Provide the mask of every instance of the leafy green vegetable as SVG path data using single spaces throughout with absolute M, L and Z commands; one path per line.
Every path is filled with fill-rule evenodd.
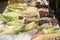
M 24 30 L 24 24 L 20 26 L 14 26 L 13 30 L 15 34 L 19 33 L 20 31 Z
M 56 31 L 53 25 L 51 24 L 50 24 L 44 29 L 42 30 L 46 33 L 55 33 Z
M 6 22 L 7 20 L 5 16 L 1 14 L 0 15 L 0 20 Z
M 19 19 L 19 15 L 21 15 L 17 12 L 7 12 L 9 13 L 5 13 L 4 15 L 8 21 L 8 22 L 12 21 L 17 20 Z
M 13 26 L 11 25 L 16 25 L 16 23 L 20 23 L 20 25 L 24 23 L 24 21 L 22 20 L 17 20 L 13 21 L 7 22 L 7 25 Z
M 23 5 L 19 4 L 17 4 L 16 3 L 15 8 L 23 8 Z
M 18 12 L 20 11 L 12 8 L 8 8 L 8 12 Z
M 40 21 L 40 19 L 39 18 L 35 18 L 35 20 L 34 20 L 36 23 Z
M 12 18 L 17 17 L 20 15 L 20 14 L 16 12 L 9 12 L 5 14 L 4 15 L 4 16 L 9 17 L 14 17 Z
M 24 20 L 15 20 L 15 21 L 23 24 L 24 22 Z

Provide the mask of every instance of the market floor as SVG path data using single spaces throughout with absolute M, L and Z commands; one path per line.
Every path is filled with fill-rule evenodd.
M 4 13 L 3 12 L 7 6 L 8 3 L 6 2 L 0 2 L 0 13 Z

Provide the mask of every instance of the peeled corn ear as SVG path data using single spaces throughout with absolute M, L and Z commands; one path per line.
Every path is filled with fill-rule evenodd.
M 36 26 L 35 22 L 33 22 L 28 24 L 27 24 L 25 28 L 27 31 L 34 29 Z

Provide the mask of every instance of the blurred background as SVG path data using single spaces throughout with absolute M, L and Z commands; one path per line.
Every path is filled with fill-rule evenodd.
M 0 0 L 0 13 L 2 13 L 5 9 L 7 7 L 8 1 L 9 0 Z

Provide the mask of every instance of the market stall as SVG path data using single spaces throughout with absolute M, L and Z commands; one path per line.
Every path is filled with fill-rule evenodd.
M 60 30 L 57 19 L 55 17 L 52 13 L 49 12 L 49 8 L 48 1 L 44 0 L 28 0 L 30 1 L 22 0 L 12 0 L 14 1 L 10 0 L 8 1 L 8 5 L 6 9 L 3 13 L 4 14 L 0 14 L 0 32 L 1 36 L 0 34 L 0 40 L 60 40 Z

